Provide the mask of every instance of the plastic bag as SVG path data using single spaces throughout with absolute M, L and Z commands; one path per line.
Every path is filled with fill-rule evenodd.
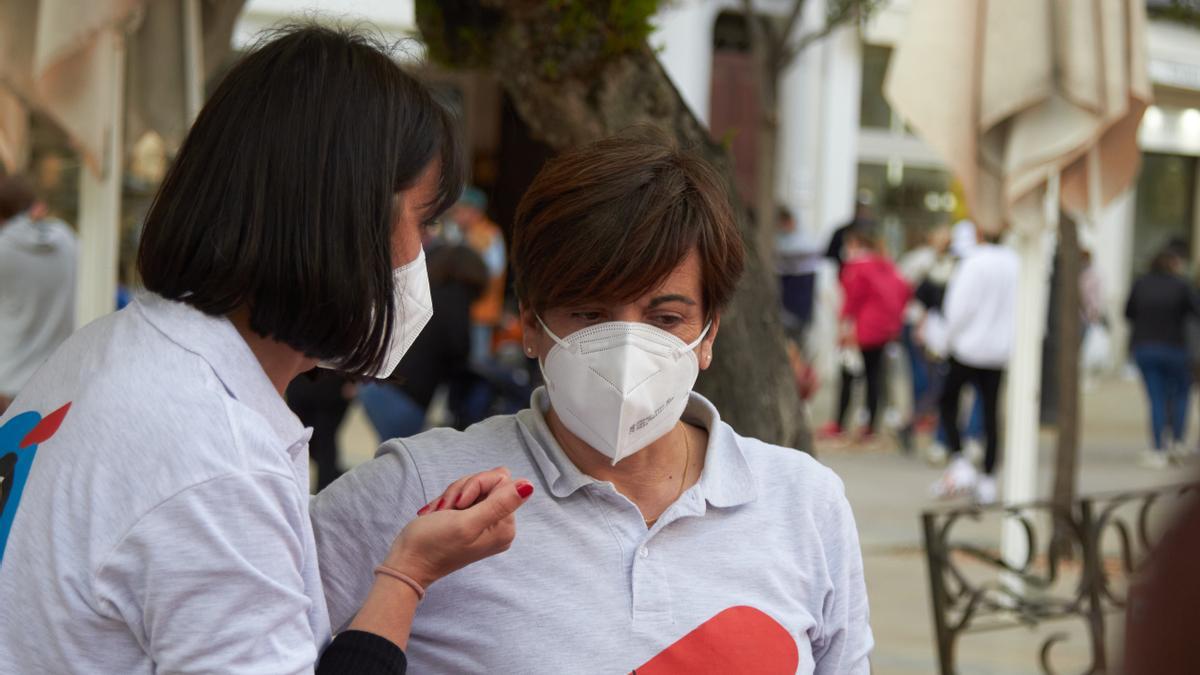
M 1103 324 L 1093 324 L 1088 326 L 1084 336 L 1081 351 L 1082 367 L 1084 371 L 1093 373 L 1105 370 L 1111 365 L 1112 351 L 1112 339 L 1108 329 Z
M 865 370 L 865 365 L 861 351 L 855 347 L 841 347 L 839 354 L 839 363 L 844 371 L 855 377 L 861 376 Z

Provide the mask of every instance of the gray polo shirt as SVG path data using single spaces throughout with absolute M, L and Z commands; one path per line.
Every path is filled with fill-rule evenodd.
M 392 539 L 417 510 L 461 475 L 502 465 L 533 481 L 538 491 L 518 513 L 518 536 L 510 551 L 466 568 L 432 585 L 417 614 L 408 650 L 412 673 L 627 673 L 650 662 L 683 673 L 699 658 L 715 672 L 867 673 L 872 640 L 860 550 L 853 518 L 839 478 L 807 455 L 737 435 L 705 399 L 693 393 L 684 419 L 710 430 L 705 465 L 700 481 L 681 496 L 648 531 L 636 506 L 613 488 L 580 472 L 567 458 L 545 425 L 546 393 L 539 389 L 530 408 L 515 416 L 494 417 L 463 432 L 441 429 L 383 444 L 375 459 L 353 470 L 313 499 L 312 515 L 332 625 L 345 626 L 371 587 L 371 566 L 384 558 Z
M 13 490 L 5 493 L 2 516 L 16 515 L 7 534 L 0 521 L 0 671 L 7 673 L 311 673 L 320 647 L 329 640 L 329 623 L 317 567 L 315 543 L 308 515 L 308 435 L 275 390 L 251 350 L 227 319 L 210 317 L 186 305 L 149 296 L 78 331 L 39 369 L 0 421 L 0 470 Z M 41 425 L 70 403 L 56 429 Z

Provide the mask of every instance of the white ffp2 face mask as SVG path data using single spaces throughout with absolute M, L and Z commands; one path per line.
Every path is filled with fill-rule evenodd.
M 390 336 L 384 362 L 379 370 L 370 375 L 376 378 L 385 378 L 390 376 L 414 341 L 432 317 L 433 311 L 430 287 L 424 250 L 422 249 L 415 260 L 393 270 L 393 314 L 395 318 Z M 338 363 L 320 362 L 319 366 L 323 368 L 338 369 Z
M 557 337 L 539 317 L 542 327 L 556 343 L 545 358 L 542 369 L 553 409 L 566 428 L 594 449 L 612 458 L 614 465 L 667 434 L 680 419 L 699 372 L 698 360 L 693 350 L 703 341 L 711 326 L 707 326 L 696 341 L 689 345 L 667 331 L 642 323 L 608 322 L 584 328 L 564 338 Z

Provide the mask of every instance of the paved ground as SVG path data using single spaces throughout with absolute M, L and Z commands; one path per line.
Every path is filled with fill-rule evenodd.
M 934 673 L 936 666 L 926 564 L 921 544 L 919 512 L 936 504 L 927 497 L 929 485 L 940 475 L 940 470 L 889 451 L 872 452 L 838 449 L 825 451 L 820 458 L 843 477 L 857 517 L 863 549 L 877 645 L 874 661 L 876 674 Z M 1085 394 L 1080 484 L 1082 494 L 1142 488 L 1183 482 L 1195 474 L 1187 469 L 1152 471 L 1138 467 L 1135 452 L 1145 446 L 1144 407 L 1142 392 L 1136 382 L 1117 380 L 1102 383 Z M 1033 633 L 1021 629 L 969 638 L 959 648 L 959 673 L 1037 673 L 1037 654 L 1042 641 Z M 1042 495 L 1049 495 L 1052 475 L 1052 434 L 1042 434 Z M 1064 657 L 1080 656 L 1066 648 Z M 1079 639 L 1066 643 L 1083 647 Z M 1065 667 L 1061 672 L 1079 672 Z
M 872 623 L 878 645 L 873 659 L 876 674 L 925 674 L 937 672 L 926 567 L 921 541 L 919 514 L 935 504 L 928 498 L 928 487 L 941 472 L 917 459 L 903 457 L 888 447 L 872 449 L 824 449 L 820 458 L 842 476 L 855 511 L 860 532 L 872 609 Z M 1085 394 L 1080 486 L 1083 494 L 1184 482 L 1190 473 L 1180 468 L 1158 473 L 1138 467 L 1135 452 L 1145 446 L 1144 399 L 1137 382 L 1119 379 L 1101 383 Z M 959 647 L 959 672 L 966 674 L 1010 674 L 1038 672 L 1037 652 L 1046 634 L 1019 630 L 968 637 Z M 355 464 L 370 457 L 376 443 L 360 410 L 354 409 L 341 434 L 347 464 Z M 1057 662 L 1060 672 L 1078 672 L 1079 648 L 1085 644 L 1079 637 L 1079 626 L 1060 626 L 1075 637 L 1063 647 Z M 1042 434 L 1044 494 L 1049 494 L 1053 435 Z

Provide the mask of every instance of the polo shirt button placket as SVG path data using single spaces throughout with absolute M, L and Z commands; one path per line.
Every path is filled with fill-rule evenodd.
M 647 629 L 651 626 L 671 621 L 671 609 L 669 580 L 656 557 L 652 556 L 647 539 L 635 551 L 632 573 L 635 624 Z

